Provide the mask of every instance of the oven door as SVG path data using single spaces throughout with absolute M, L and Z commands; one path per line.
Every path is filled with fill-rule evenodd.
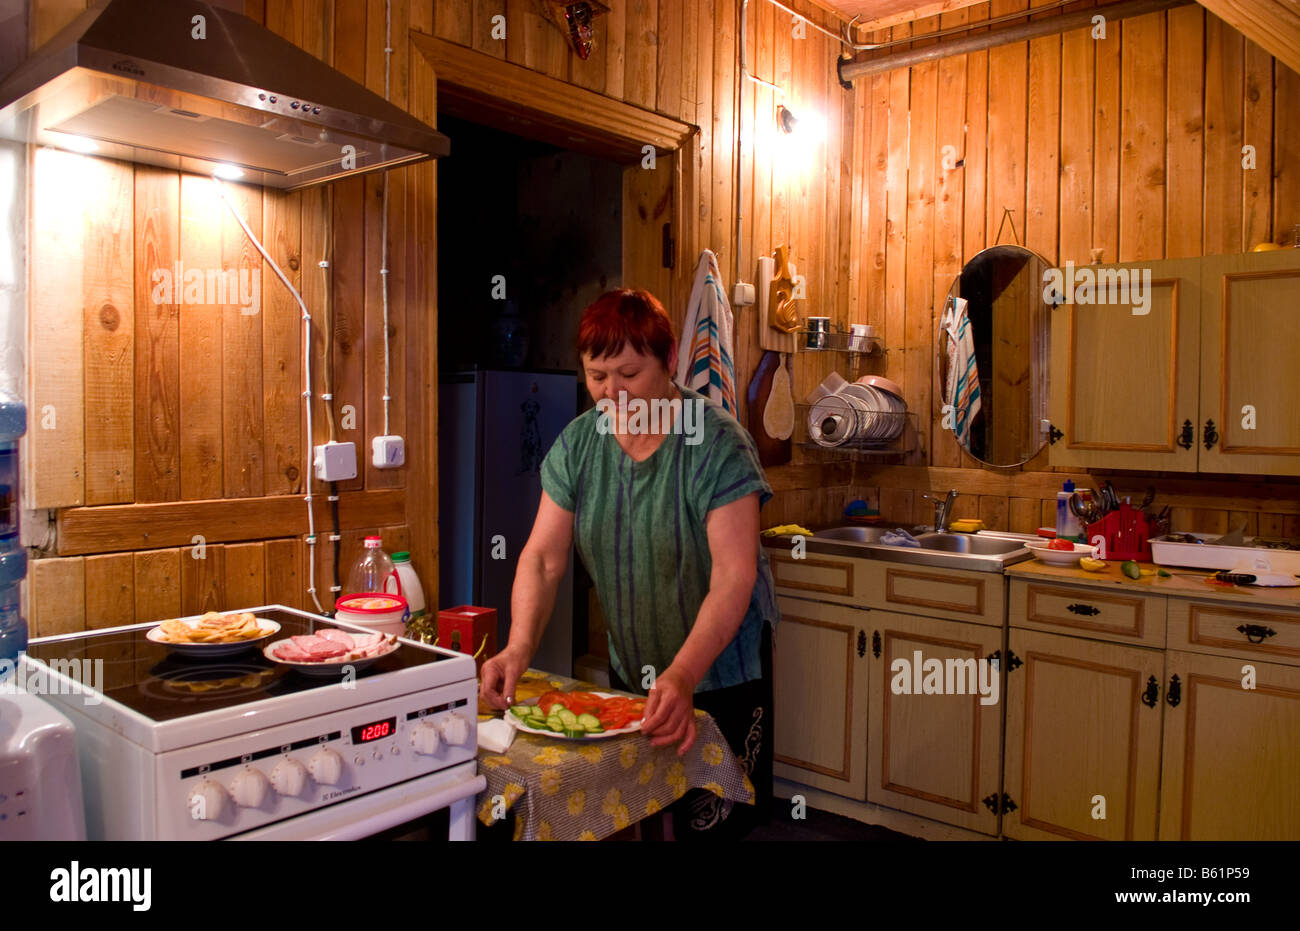
M 477 762 L 472 760 L 438 772 L 228 838 L 234 840 L 318 841 L 327 840 L 356 840 L 368 837 L 442 809 L 450 809 L 449 840 L 473 840 L 475 835 L 474 807 L 475 797 L 486 788 L 486 778 L 477 773 Z

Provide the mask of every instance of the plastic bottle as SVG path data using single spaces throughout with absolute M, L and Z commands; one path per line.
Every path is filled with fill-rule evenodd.
M 1081 541 L 1083 530 L 1077 518 L 1070 509 L 1069 504 L 1070 499 L 1076 488 L 1071 478 L 1064 482 L 1062 491 L 1057 493 L 1056 533 L 1058 538 L 1062 538 L 1077 542 Z
M 421 584 L 410 562 L 410 554 L 406 551 L 400 551 L 393 554 L 392 561 L 396 571 L 394 576 L 388 581 L 386 592 L 401 595 L 407 600 L 410 612 L 410 620 L 415 620 L 426 614 L 426 603 Z
M 0 393 L 0 678 L 6 678 L 16 667 L 18 655 L 26 649 L 28 636 L 27 625 L 20 611 L 20 585 L 26 574 L 27 558 L 19 538 L 19 438 L 26 432 L 26 406 L 6 391 Z
M 344 594 L 354 594 L 366 592 L 385 592 L 391 580 L 395 578 L 395 570 L 393 562 L 382 548 L 382 539 L 378 536 L 366 536 L 363 553 L 354 564 L 349 575 L 349 582 Z

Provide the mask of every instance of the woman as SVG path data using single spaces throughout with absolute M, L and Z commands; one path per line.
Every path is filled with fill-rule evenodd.
M 696 740 L 695 707 L 709 712 L 750 774 L 757 796 L 755 808 L 720 800 L 712 792 L 694 791 L 673 806 L 676 836 L 736 836 L 767 817 L 771 802 L 772 730 L 771 626 L 778 618 L 771 573 L 759 543 L 759 509 L 771 496 L 752 439 L 732 416 L 702 395 L 672 383 L 677 351 L 671 322 L 658 300 L 642 289 L 608 291 L 583 312 L 577 344 L 586 385 L 597 406 L 571 421 L 551 448 L 542 466 L 543 493 L 533 531 L 519 558 L 512 598 L 512 625 L 507 648 L 483 664 L 481 693 L 495 707 L 506 707 L 540 640 L 574 541 L 596 587 L 609 632 L 611 687 L 648 695 L 642 727 L 654 746 L 677 745 L 679 756 Z M 637 417 L 638 409 L 661 412 L 679 402 L 669 417 Z

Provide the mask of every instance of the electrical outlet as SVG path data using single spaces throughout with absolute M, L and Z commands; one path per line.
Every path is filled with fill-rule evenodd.
M 351 442 L 331 442 L 315 446 L 314 471 L 317 478 L 324 481 L 339 481 L 357 478 L 357 468 L 356 445 Z
M 733 306 L 742 307 L 754 305 L 756 299 L 755 284 L 737 281 L 733 287 Z
M 391 469 L 403 466 L 405 461 L 404 444 L 403 438 L 399 436 L 377 436 L 372 439 L 372 462 L 375 467 L 381 469 Z

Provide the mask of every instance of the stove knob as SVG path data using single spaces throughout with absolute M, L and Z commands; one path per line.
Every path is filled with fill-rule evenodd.
M 308 768 L 315 781 L 322 785 L 334 785 L 338 783 L 342 775 L 343 761 L 339 754 L 329 749 L 320 749 L 311 759 L 308 764 Z
M 205 779 L 190 793 L 187 803 L 191 818 L 200 821 L 217 821 L 222 817 L 228 797 L 225 788 L 215 781 Z
M 297 797 L 301 795 L 305 788 L 308 774 L 306 768 L 296 759 L 289 758 L 280 761 L 273 769 L 270 776 L 270 782 L 275 791 L 282 796 Z
M 450 745 L 455 746 L 465 744 L 469 737 L 469 726 L 462 715 L 453 713 L 442 722 L 441 731 L 443 739 Z
M 235 776 L 232 782 L 231 793 L 236 804 L 242 807 L 257 808 L 261 806 L 265 800 L 270 787 L 266 777 L 259 769 L 248 767 Z
M 410 741 L 413 748 L 418 754 L 433 755 L 438 751 L 441 742 L 437 726 L 431 719 L 423 719 L 412 729 Z

